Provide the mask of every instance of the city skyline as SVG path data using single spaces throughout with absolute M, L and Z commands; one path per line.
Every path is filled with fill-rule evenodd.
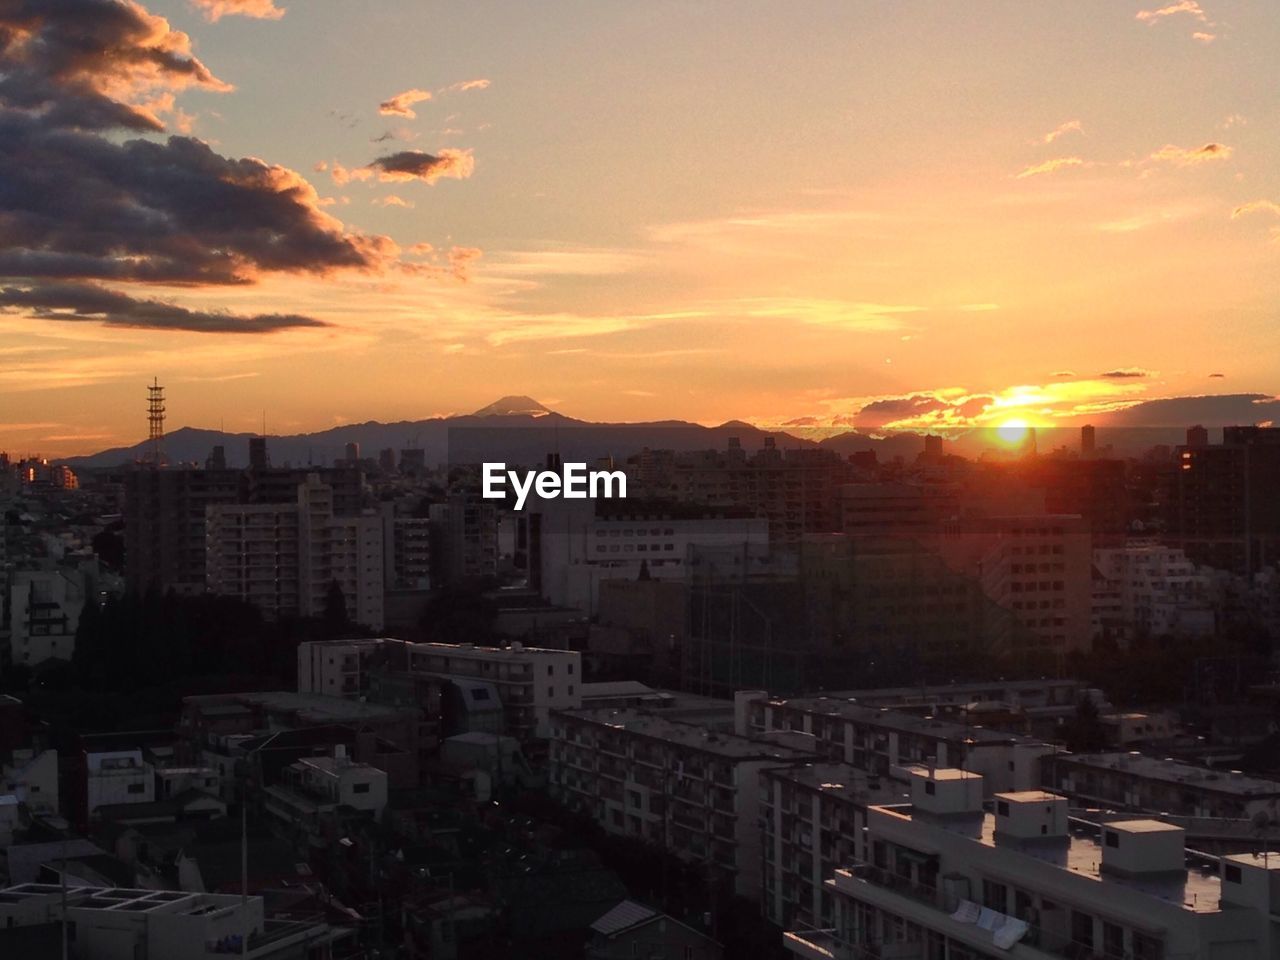
M 274 5 L 268 0 L 56 4 L 31 0 L 0 15 L 0 175 L 16 188 L 0 192 L 0 326 L 0 448 L 70 456 L 143 439 L 143 388 L 155 376 L 181 396 L 169 424 L 255 430 L 268 409 L 271 432 L 301 433 L 364 420 L 418 419 L 473 410 L 502 394 L 526 394 L 577 417 L 601 421 L 662 420 L 933 431 L 1008 424 L 1078 426 L 1147 400 L 1224 394 L 1271 420 L 1280 275 L 1280 194 L 1274 97 L 1280 27 L 1263 2 L 1085 2 L 1066 7 L 989 2 L 974 8 L 816 4 L 802 12 L 761 3 L 736 6 L 732 20 L 713 3 L 491 5 L 476 10 L 386 2 L 358 13 L 340 2 Z M 100 49 L 71 51 L 68 39 L 92 24 Z

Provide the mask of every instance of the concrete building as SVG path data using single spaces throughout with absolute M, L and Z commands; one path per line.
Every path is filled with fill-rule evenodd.
M 1044 514 L 1020 516 L 967 516 L 946 522 L 939 550 L 953 568 L 979 582 L 988 598 L 1013 613 L 1026 631 L 1028 639 L 1045 652 L 1058 654 L 1089 649 L 1092 637 L 1092 581 L 1090 530 L 1081 516 Z
M 956 492 L 949 487 L 890 482 L 850 484 L 840 487 L 841 532 L 853 538 L 877 540 L 907 540 L 931 545 L 937 540 L 943 521 L 955 514 L 958 504 Z
M 15 749 L 7 762 L 0 763 L 0 795 L 12 795 L 33 813 L 57 815 L 60 811 L 59 800 L 58 755 L 55 750 L 39 750 L 25 749 Z
M 156 799 L 155 768 L 144 759 L 142 749 L 130 749 L 101 752 L 90 752 L 85 754 L 86 784 L 86 813 L 92 819 L 99 807 L 126 804 L 150 803 Z
M 1118 600 L 1118 624 L 1124 632 L 1120 639 L 1173 636 L 1187 638 L 1213 637 L 1216 624 L 1211 598 L 1212 578 L 1199 571 L 1180 548 L 1163 545 L 1153 540 L 1127 542 L 1123 546 L 1102 548 L 1093 550 L 1093 562 L 1102 579 L 1095 581 L 1094 609 L 1100 608 L 1103 596 L 1115 596 Z
M 7 620 L 11 663 L 33 666 L 51 658 L 70 662 L 74 651 L 76 629 L 91 585 L 85 573 L 76 569 L 58 567 L 53 569 L 15 571 L 10 578 L 7 603 L 0 604 Z
M 798 766 L 767 768 L 760 774 L 763 857 L 763 912 L 769 921 L 785 928 L 795 926 L 830 927 L 833 923 L 833 899 L 822 883 L 837 867 L 868 858 L 865 830 L 868 807 L 904 801 L 908 795 L 904 783 L 872 776 L 845 763 L 817 763 Z
M 1125 810 L 1210 818 L 1249 819 L 1264 813 L 1275 823 L 1280 823 L 1280 783 L 1247 776 L 1237 771 L 1219 770 L 1168 759 L 1159 759 L 1132 752 L 1091 754 L 1058 753 L 1044 758 L 1042 765 L 1042 786 L 1070 797 L 1079 804 Z
M 817 749 L 825 759 L 842 762 L 874 776 L 909 782 L 917 767 L 954 767 L 984 775 L 989 790 L 1021 790 L 1040 786 L 1040 759 L 1054 752 L 1053 746 L 1031 738 L 987 729 L 955 721 L 868 706 L 832 697 L 771 699 L 761 691 L 741 691 L 736 698 L 736 730 L 740 735 L 761 736 L 790 731 L 813 736 Z
M 567 806 L 585 812 L 610 833 L 632 837 L 668 849 L 684 860 L 705 865 L 709 875 L 737 894 L 757 901 L 761 894 L 760 774 L 764 769 L 812 760 L 813 752 L 789 746 L 720 733 L 635 710 L 559 711 L 553 714 L 549 785 L 552 795 Z
M 303 758 L 288 767 L 281 782 L 265 787 L 262 793 L 262 805 L 265 812 L 276 821 L 275 828 L 283 835 L 305 842 L 310 847 L 325 847 L 339 839 L 339 826 L 352 815 L 380 820 L 387 804 L 388 778 L 385 772 L 368 764 L 350 760 L 344 747 L 338 746 L 332 756 Z
M 316 474 L 310 474 L 296 488 L 296 501 L 291 504 L 209 504 L 206 516 L 206 582 L 210 592 L 241 598 L 255 605 L 270 617 L 323 614 L 331 585 L 336 582 L 342 590 L 350 620 L 376 630 L 383 626 L 384 553 L 382 518 L 371 515 L 336 515 L 333 488 Z
M 369 665 L 385 647 L 383 639 L 352 639 L 354 640 L 308 641 L 299 644 L 297 651 L 298 661 L 297 688 L 299 693 L 306 693 L 353 698 L 359 697 L 367 691 Z
M 590 925 L 591 936 L 586 946 L 586 960 L 632 960 L 638 956 L 648 960 L 722 960 L 723 946 L 704 933 L 685 923 L 631 900 L 621 902 Z
M 258 960 L 327 960 L 346 955 L 354 942 L 355 931 L 310 921 L 268 918 L 263 898 L 176 891 L 72 886 L 64 891 L 59 884 L 28 883 L 0 890 L 0 931 L 51 924 L 68 924 L 71 960 L 203 960 L 223 956 L 238 956 Z
M 910 803 L 870 807 L 867 827 L 870 858 L 836 870 L 823 884 L 835 903 L 835 923 L 827 929 L 797 929 L 784 933 L 784 944 L 793 956 L 813 960 L 851 960 L 866 957 L 956 960 L 1006 956 L 1029 960 L 1093 957 L 1140 960 L 1275 956 L 1279 936 L 1273 914 L 1280 861 L 1247 856 L 1207 857 L 1186 849 L 1183 829 L 1154 820 L 1120 820 L 1097 824 L 1068 818 L 1066 798 L 1040 791 L 997 792 L 990 813 L 982 809 L 983 786 L 961 771 L 938 770 L 913 777 Z
M 538 503 L 529 544 L 535 571 L 530 581 L 552 604 L 578 609 L 590 615 L 598 614 L 601 583 L 612 580 L 636 580 L 642 573 L 653 580 L 685 580 L 692 548 L 766 549 L 769 543 L 769 521 L 724 508 L 698 507 L 669 503 L 636 504 L 630 501 L 578 501 L 557 500 Z

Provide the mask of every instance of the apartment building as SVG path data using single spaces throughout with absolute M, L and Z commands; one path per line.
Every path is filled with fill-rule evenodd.
M 146 958 L 150 960 L 202 960 L 222 956 L 237 956 L 257 960 L 327 960 L 350 955 L 357 931 L 306 920 L 268 918 L 263 898 L 178 891 L 72 886 L 66 889 L 57 884 L 28 883 L 0 890 L 0 931 L 66 922 L 70 936 L 70 957 L 74 960 L 95 960 L 99 958 Z
M 833 899 L 822 883 L 837 868 L 855 860 L 866 860 L 865 829 L 868 807 L 905 801 L 909 795 L 901 782 L 872 776 L 845 763 L 815 763 L 796 766 L 766 768 L 760 773 L 763 870 L 762 902 L 765 918 L 780 926 L 830 927 L 833 922 Z
M 380 820 L 387 804 L 388 778 L 385 772 L 371 765 L 349 759 L 345 747 L 338 745 L 331 756 L 302 758 L 286 768 L 281 782 L 264 787 L 261 798 L 263 809 L 274 822 L 273 827 L 281 834 L 299 841 L 305 846 L 325 847 L 338 840 L 338 827 L 352 817 Z
M 383 627 L 384 551 L 382 517 L 371 515 L 340 515 L 335 512 L 335 489 L 316 474 L 309 474 L 296 488 L 295 502 L 288 504 L 210 504 L 206 513 L 206 584 L 211 592 L 240 598 L 254 604 L 269 617 L 323 614 L 330 589 L 335 582 L 341 587 L 350 619 L 373 629 Z
M 60 567 L 46 570 L 17 570 L 9 577 L 8 598 L 0 598 L 0 633 L 8 627 L 10 663 L 34 666 L 50 659 L 70 661 L 74 652 L 75 636 L 90 584 L 86 574 L 79 570 Z
M 1146 540 L 1128 542 L 1121 546 L 1093 550 L 1093 563 L 1101 578 L 1095 581 L 1095 609 L 1100 605 L 1099 590 L 1106 596 L 1114 595 L 1119 602 L 1112 628 L 1119 626 L 1122 632 L 1120 639 L 1144 636 L 1208 637 L 1213 635 L 1216 624 L 1211 598 L 1212 578 L 1198 570 L 1181 549 Z
M 385 648 L 383 639 L 354 639 L 327 641 L 306 641 L 298 645 L 298 692 L 355 698 L 364 694 L 368 686 L 368 675 L 371 664 Z
M 582 704 L 582 666 L 580 652 L 526 646 L 517 641 L 503 647 L 482 647 L 471 644 L 415 643 L 387 639 L 386 644 L 402 644 L 405 669 L 409 674 L 484 681 L 496 689 L 503 709 L 507 733 L 523 741 L 533 738 L 546 739 L 551 735 L 551 711 L 576 709 Z
M 650 579 L 683 581 L 688 575 L 692 548 L 723 548 L 741 551 L 766 550 L 769 543 L 769 522 L 734 508 L 660 502 L 547 500 L 536 505 L 537 521 L 530 524 L 530 551 L 535 554 L 536 586 L 551 603 L 582 610 L 589 615 L 598 614 L 601 583 L 613 580 L 636 580 L 643 569 Z
M 1239 771 L 1218 770 L 1173 760 L 1148 757 L 1136 752 L 1114 753 L 1094 754 L 1059 753 L 1045 758 L 1042 765 L 1042 786 L 1071 797 L 1077 803 L 1123 810 L 1167 813 L 1185 816 L 1238 819 L 1249 819 L 1264 813 L 1274 823 L 1280 823 L 1280 782 L 1246 776 Z
M 155 771 L 153 765 L 145 760 L 141 748 L 85 753 L 86 785 L 86 812 L 91 819 L 99 807 L 126 804 L 150 803 L 156 799 Z
M 1186 849 L 1182 828 L 1149 819 L 1115 820 L 1099 824 L 1068 818 L 1067 798 L 1041 791 L 996 792 L 991 811 L 983 810 L 981 779 L 962 771 L 940 770 L 913 775 L 910 803 L 870 807 L 866 828 L 871 857 L 836 870 L 824 883 L 834 902 L 834 925 L 824 929 L 792 929 L 782 937 L 791 955 L 809 960 L 853 960 L 865 957 L 955 960 L 1009 956 L 1032 960 L 1091 957 L 1139 960 L 1274 956 L 1279 941 L 1273 914 L 1280 859 L 1250 856 L 1207 857 Z
M 1040 760 L 1054 751 L 1052 746 L 1035 739 L 945 719 L 868 706 L 835 697 L 771 699 L 762 691 L 743 691 L 736 695 L 736 733 L 759 737 L 779 731 L 798 731 L 812 736 L 823 758 L 852 765 L 855 769 L 879 777 L 909 781 L 914 767 L 957 768 L 984 775 L 988 790 L 1030 789 L 1040 785 Z
M 709 878 L 716 877 L 737 894 L 757 901 L 761 895 L 760 773 L 767 768 L 813 760 L 811 751 L 717 732 L 634 710 L 557 711 L 552 715 L 549 787 L 553 797 L 570 807 L 586 812 L 607 831 L 662 846 L 687 862 L 705 864 Z
M 1092 637 L 1092 578 L 1090 529 L 1086 521 L 1078 515 L 1031 514 L 1022 516 L 966 516 L 945 522 L 940 547 L 941 554 L 954 569 L 978 581 L 991 601 L 1012 612 L 1026 632 L 1026 640 L 1045 652 L 1058 654 L 1089 649 Z
M 0 795 L 13 796 L 33 813 L 48 814 L 59 814 L 59 804 L 58 753 L 54 750 L 38 750 L 27 748 L 14 749 L 8 758 L 0 757 Z

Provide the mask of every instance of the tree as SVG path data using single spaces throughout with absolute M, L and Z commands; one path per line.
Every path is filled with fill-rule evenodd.
M 330 584 L 327 591 L 322 616 L 322 621 L 325 632 L 336 638 L 351 628 L 351 624 L 345 596 L 340 584 L 335 578 Z
M 1065 728 L 1065 740 L 1067 748 L 1074 752 L 1088 753 L 1103 750 L 1107 745 L 1107 734 L 1095 701 L 1087 693 L 1081 696 L 1077 704 L 1075 715 Z

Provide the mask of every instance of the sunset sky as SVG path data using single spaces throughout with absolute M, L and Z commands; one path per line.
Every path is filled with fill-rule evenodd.
M 527 394 L 571 416 L 600 420 L 795 421 L 889 427 L 1104 421 L 1106 411 L 1144 399 L 1209 394 L 1276 394 L 1280 377 L 1280 23 L 1274 0 L 816 2 L 295 0 L 13 0 L 0 8 L 0 450 L 56 456 L 134 442 L 145 436 L 145 386 L 158 376 L 168 391 L 170 424 L 245 430 L 297 433 L 354 421 L 414 419 L 475 409 L 503 394 Z

